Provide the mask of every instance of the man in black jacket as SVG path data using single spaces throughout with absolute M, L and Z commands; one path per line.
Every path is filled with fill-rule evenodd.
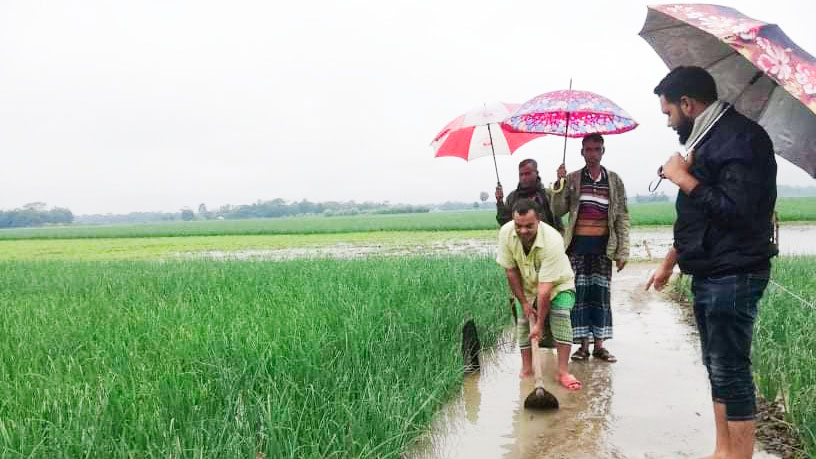
M 500 226 L 512 220 L 512 209 L 516 202 L 522 199 L 528 199 L 538 204 L 541 221 L 551 226 L 563 234 L 563 225 L 560 220 L 555 218 L 550 205 L 551 191 L 542 185 L 537 168 L 537 162 L 532 159 L 525 159 L 519 163 L 519 186 L 507 196 L 506 202 L 504 202 L 504 196 L 502 187 L 498 185 L 495 192 L 497 211 L 496 219 Z
M 714 457 L 747 458 L 752 457 L 754 437 L 755 397 L 750 358 L 753 326 L 759 301 L 769 281 L 770 259 L 778 253 L 772 242 L 772 218 L 776 197 L 776 163 L 770 138 L 761 126 L 739 113 L 731 106 L 718 100 L 715 82 L 708 72 L 698 67 L 678 67 L 671 71 L 653 91 L 660 97 L 661 109 L 687 149 L 694 147 L 686 159 L 675 153 L 663 166 L 662 175 L 680 188 L 676 202 L 677 218 L 674 225 L 674 246 L 646 284 L 662 291 L 676 263 L 684 273 L 693 275 L 694 312 L 700 335 L 703 357 L 710 379 L 716 426 L 716 444 Z

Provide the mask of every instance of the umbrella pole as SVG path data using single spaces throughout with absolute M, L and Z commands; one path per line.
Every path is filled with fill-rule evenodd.
M 487 126 L 488 131 L 490 140 L 491 148 L 493 159 L 497 180 L 497 186 L 501 187 L 501 185 L 498 172 L 496 159 L 495 155 L 495 151 L 493 143 L 492 134 L 490 127 L 490 123 L 488 123 Z
M 562 164 L 565 165 L 566 150 L 568 134 L 570 118 L 569 106 L 572 86 L 572 78 L 570 78 L 569 87 L 569 91 L 567 101 L 566 123 L 565 128 L 565 136 L 563 153 L 562 160 Z
M 569 97 L 568 95 L 567 104 L 566 119 L 564 139 L 564 144 L 562 156 L 562 165 L 566 166 L 565 165 L 566 151 L 568 135 L 569 123 L 570 119 L 569 104 Z M 557 193 L 561 192 L 564 188 L 565 184 L 565 180 L 563 178 L 558 181 L 558 186 L 553 188 L 553 192 Z M 571 95 L 572 79 L 570 79 L 569 89 Z
M 567 144 L 569 120 L 569 111 L 566 116 L 566 124 L 564 140 L 564 144 L 562 158 L 562 165 L 565 165 L 566 150 Z

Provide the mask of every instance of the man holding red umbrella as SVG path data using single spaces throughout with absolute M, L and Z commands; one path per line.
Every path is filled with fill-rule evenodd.
M 505 199 L 501 185 L 497 185 L 495 193 L 497 212 L 496 220 L 501 226 L 512 220 L 512 209 L 516 202 L 522 199 L 528 199 L 534 202 L 539 206 L 541 221 L 555 228 L 559 233 L 563 233 L 563 225 L 559 218 L 555 218 L 550 206 L 552 192 L 542 184 L 537 167 L 537 162 L 532 159 L 525 159 L 519 163 L 519 183 L 517 189 L 511 192 Z

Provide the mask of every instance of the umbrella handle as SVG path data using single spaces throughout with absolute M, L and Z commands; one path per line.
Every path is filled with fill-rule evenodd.
M 559 193 L 563 191 L 565 187 L 565 178 L 560 178 L 557 183 L 556 181 L 556 186 L 553 186 L 552 191 L 555 193 Z

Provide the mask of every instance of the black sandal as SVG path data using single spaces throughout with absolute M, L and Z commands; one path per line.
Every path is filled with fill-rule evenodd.
M 583 348 L 579 348 L 572 356 L 572 360 L 580 361 L 584 361 L 589 359 L 589 354 L 588 350 Z
M 602 348 L 593 350 L 592 355 L 594 357 L 602 360 L 608 362 L 612 363 L 617 361 L 617 358 L 613 355 L 605 348 Z

